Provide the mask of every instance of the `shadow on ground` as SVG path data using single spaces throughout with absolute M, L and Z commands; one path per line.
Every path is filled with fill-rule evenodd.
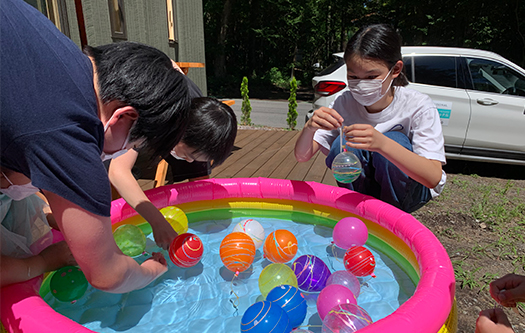
M 524 180 L 525 178 L 525 166 L 510 165 L 482 162 L 477 162 L 457 160 L 451 160 L 449 159 L 444 167 L 445 172 L 452 174 L 461 174 L 470 175 L 475 174 L 482 177 Z

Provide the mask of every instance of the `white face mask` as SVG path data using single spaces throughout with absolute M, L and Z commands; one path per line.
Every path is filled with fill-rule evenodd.
M 384 82 L 389 76 L 393 69 L 393 66 L 387 75 L 383 80 L 379 79 L 352 79 L 348 80 L 348 86 L 351 93 L 355 100 L 360 104 L 364 106 L 371 106 L 384 97 L 386 93 L 390 88 L 392 84 L 393 80 L 390 83 L 384 94 L 382 92 L 382 86 Z
M 127 136 L 121 149 L 113 153 L 108 154 L 103 151 L 101 155 L 102 162 L 103 161 L 114 159 L 124 154 L 129 150 L 125 148 L 129 141 L 131 135 L 130 131 Z M 105 134 L 109 126 L 108 126 L 111 119 L 113 118 L 114 114 L 113 114 L 108 121 L 104 127 L 104 134 Z M 131 126 L 133 127 L 134 122 Z
M 175 159 L 180 160 L 185 160 L 185 158 L 180 157 L 176 154 L 175 149 L 171 149 L 173 150 L 170 153 Z
M 6 175 L 2 171 L 2 174 L 7 181 L 11 184 L 8 188 L 1 188 L 0 191 L 9 197 L 13 200 L 18 201 L 22 200 L 38 192 L 40 190 L 31 184 L 31 182 L 23 185 L 16 185 L 11 182 Z

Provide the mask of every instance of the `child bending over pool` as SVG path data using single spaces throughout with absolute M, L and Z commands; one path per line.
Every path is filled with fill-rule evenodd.
M 235 114 L 229 106 L 214 98 L 206 97 L 201 97 L 192 99 L 189 125 L 186 129 L 180 142 L 172 149 L 171 154 L 175 159 L 184 160 L 190 163 L 195 162 L 209 162 L 212 168 L 220 165 L 231 153 L 237 132 L 237 122 Z M 132 169 L 139 153 L 136 149 L 131 149 L 127 153 L 112 160 L 108 172 L 110 181 L 127 203 L 137 211 L 151 226 L 156 244 L 162 248 L 167 249 L 177 234 L 157 208 L 149 201 L 132 174 Z
M 0 227 L 1 245 L 0 274 L 0 287 L 14 283 L 26 281 L 47 272 L 52 271 L 68 265 L 77 265 L 65 241 L 52 244 L 53 237 L 48 222 L 54 222 L 46 204 L 37 194 L 38 189 L 33 186 L 28 178 L 22 174 L 3 168 L 0 177 L 0 215 L 1 223 Z
M 508 274 L 490 283 L 490 294 L 494 300 L 503 306 L 517 308 L 517 302 L 525 302 L 525 276 L 513 274 Z M 510 333 L 514 331 L 507 317 L 502 309 L 498 308 L 494 308 L 481 311 L 476 322 L 476 333 Z
M 442 168 L 445 163 L 444 142 L 438 111 L 431 99 L 426 95 L 405 87 L 408 83 L 403 71 L 400 36 L 389 26 L 382 23 L 361 28 L 348 42 L 344 56 L 346 64 L 349 91 L 342 93 L 330 106 L 317 109 L 305 125 L 296 143 L 295 156 L 298 162 L 308 161 L 319 149 L 327 156 L 326 165 L 330 168 L 333 160 L 341 152 L 339 133 L 342 126 L 347 150 L 355 154 L 362 164 L 362 171 L 359 177 L 351 184 L 338 183 L 338 185 L 377 198 L 408 212 L 413 212 L 441 193 L 446 180 L 446 175 Z

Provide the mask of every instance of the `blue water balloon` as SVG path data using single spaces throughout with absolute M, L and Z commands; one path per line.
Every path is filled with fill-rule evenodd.
M 283 310 L 285 310 L 289 318 L 292 328 L 299 327 L 304 320 L 306 316 L 307 312 L 307 303 L 304 297 L 297 287 L 287 285 L 281 285 L 272 289 L 265 299 L 279 305 Z

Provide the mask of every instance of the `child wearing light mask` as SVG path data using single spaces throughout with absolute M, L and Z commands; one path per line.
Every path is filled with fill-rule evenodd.
M 314 112 L 313 116 L 305 125 L 295 146 L 295 157 L 300 162 L 308 161 L 319 149 L 327 156 L 326 165 L 330 168 L 333 160 L 341 151 L 339 133 L 342 126 L 346 149 L 356 155 L 362 164 L 362 172 L 354 182 L 349 184 L 337 183 L 342 187 L 375 197 L 407 212 L 413 212 L 441 193 L 446 180 L 446 175 L 441 166 L 446 163 L 442 130 L 438 112 L 433 102 L 428 96 L 405 87 L 408 83 L 403 71 L 400 36 L 386 23 L 362 27 L 348 42 L 344 56 L 347 69 L 348 91 L 344 92 L 328 107 L 322 107 Z
M 46 203 L 36 194 L 40 190 L 31 184 L 30 179 L 19 173 L 2 167 L 0 171 L 0 239 L 1 248 L 0 267 L 0 287 L 14 283 L 28 280 L 47 272 L 52 271 L 67 265 L 77 265 L 65 241 L 52 244 L 53 236 L 48 222 L 55 222 Z

